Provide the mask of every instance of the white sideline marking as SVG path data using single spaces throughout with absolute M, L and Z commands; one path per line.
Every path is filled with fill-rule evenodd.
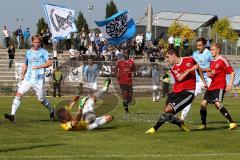
M 148 154 L 138 155 L 140 154 L 134 155 L 122 155 L 118 154 L 104 155 L 60 155 L 44 156 L 40 155 L 26 156 L 0 156 L 0 158 L 24 158 L 28 159 L 29 158 L 33 159 L 46 158 L 100 158 L 98 157 L 105 158 L 148 158 L 146 157 L 158 158 L 179 157 L 206 157 L 223 156 L 239 156 L 240 154 L 240 153 L 211 153 L 207 154 L 191 154 L 181 155 L 175 154 L 177 155 L 170 154 L 162 155 L 158 154 L 152 155 L 153 154 Z

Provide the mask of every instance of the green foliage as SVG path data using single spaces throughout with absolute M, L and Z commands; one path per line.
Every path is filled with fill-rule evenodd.
M 82 31 L 82 28 L 84 28 L 84 31 L 88 32 L 89 30 L 89 29 L 86 19 L 85 19 L 83 14 L 80 10 L 77 18 L 75 21 L 76 25 L 76 26 L 78 30 L 78 31 Z
M 48 25 L 45 21 L 43 17 L 39 19 L 37 25 L 37 34 L 40 34 L 41 32 L 41 30 L 46 30 L 48 27 Z
M 231 28 L 229 19 L 226 17 L 224 18 L 223 18 L 214 23 L 214 24 L 212 28 L 212 32 L 211 30 L 212 37 L 215 37 L 216 33 L 221 39 L 225 39 L 230 41 L 231 42 L 237 42 L 238 38 L 238 36 L 236 32 Z
M 192 40 L 196 35 L 196 34 L 189 26 L 185 25 L 182 24 L 175 21 L 170 25 L 170 26 L 167 31 L 167 32 L 169 36 L 172 35 L 175 37 L 176 36 L 180 36 L 183 40 L 183 38 L 187 38 L 188 40 Z
M 106 16 L 105 17 L 106 19 L 111 16 L 118 12 L 118 10 L 116 4 L 112 1 L 114 0 L 111 0 L 110 3 L 107 3 L 106 8 Z

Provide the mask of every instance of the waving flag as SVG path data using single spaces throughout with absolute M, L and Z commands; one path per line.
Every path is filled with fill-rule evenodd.
M 51 32 L 53 37 L 52 38 L 58 39 L 62 39 L 64 38 L 72 32 L 76 32 L 77 31 L 76 26 L 74 22 L 75 11 L 67 8 L 55 5 L 49 4 L 44 4 L 44 7 L 46 15 L 48 19 L 48 23 L 50 27 Z
M 131 38 L 134 36 L 136 30 L 136 26 L 133 20 L 129 18 L 129 14 L 128 11 L 122 11 L 124 12 L 119 12 L 110 17 L 103 21 L 97 21 L 95 22 L 100 29 L 102 33 L 103 33 L 105 37 L 109 42 L 109 43 L 118 44 Z

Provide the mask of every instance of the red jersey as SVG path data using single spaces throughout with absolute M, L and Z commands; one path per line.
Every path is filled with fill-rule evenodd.
M 219 56 L 219 58 L 210 62 L 210 66 L 212 73 L 212 77 L 209 77 L 213 80 L 212 81 L 208 89 L 208 90 L 225 89 L 226 87 L 226 74 L 230 74 L 234 71 L 229 62 L 225 57 L 221 56 Z
M 118 78 L 118 83 L 121 84 L 131 84 L 133 83 L 133 79 L 132 74 L 134 71 L 135 65 L 133 60 L 128 60 L 120 59 L 122 60 L 118 60 L 116 64 L 116 73 L 117 73 L 119 77 Z
M 196 78 L 195 71 L 190 72 L 182 81 L 179 81 L 177 80 L 179 76 L 185 72 L 186 70 L 191 68 L 196 64 L 197 64 L 195 60 L 191 57 L 183 57 L 185 58 L 181 58 L 181 60 L 180 64 L 174 64 L 171 68 L 171 73 L 173 76 L 175 80 L 175 82 L 173 88 L 173 92 L 177 93 L 186 90 L 195 90 L 196 84 Z

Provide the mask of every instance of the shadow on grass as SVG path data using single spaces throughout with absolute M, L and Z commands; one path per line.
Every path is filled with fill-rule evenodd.
M 15 148 L 4 149 L 0 150 L 0 153 L 8 152 L 17 151 L 25 150 L 29 150 L 37 148 L 52 147 L 64 145 L 66 144 L 50 144 L 48 145 L 38 145 L 25 147 Z

